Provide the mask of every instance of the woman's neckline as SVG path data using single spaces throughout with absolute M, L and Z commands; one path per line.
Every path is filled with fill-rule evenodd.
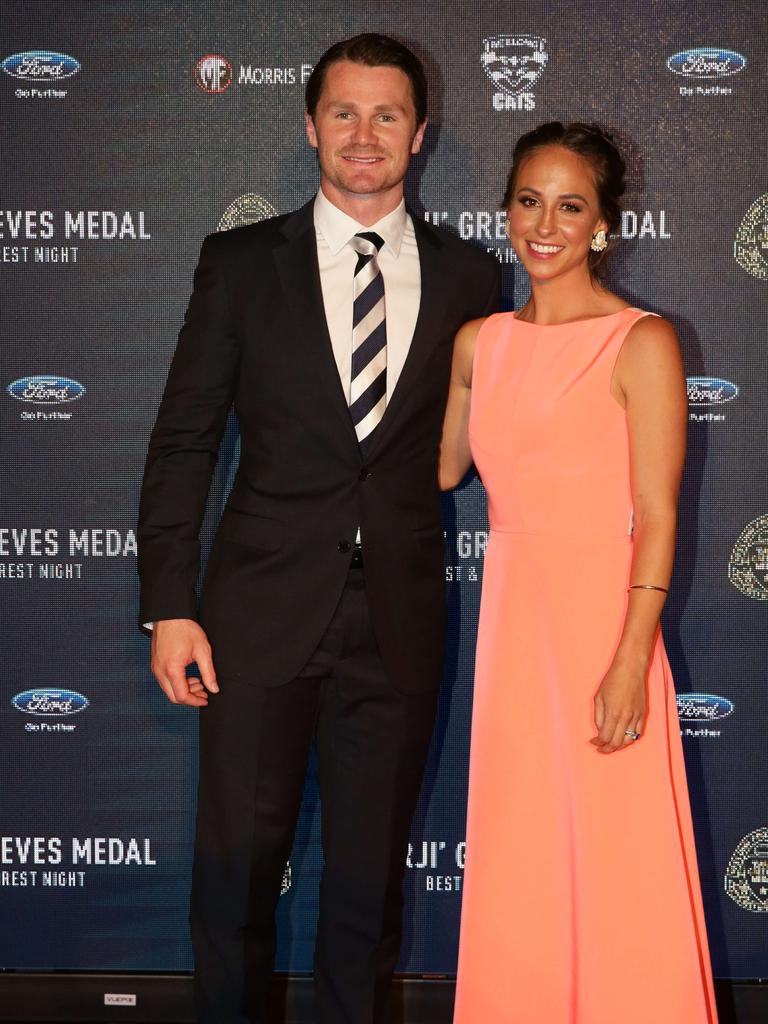
M 621 309 L 609 314 L 604 314 L 600 316 L 592 317 L 552 324 L 541 324 L 531 321 L 526 321 L 517 317 L 516 312 L 512 312 L 512 318 L 517 322 L 527 326 L 543 328 L 553 327 L 570 326 L 602 320 L 608 319 L 622 314 L 630 310 L 637 311 L 637 307 L 626 306 Z

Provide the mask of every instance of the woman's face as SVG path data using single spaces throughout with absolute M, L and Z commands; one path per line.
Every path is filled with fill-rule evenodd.
M 608 228 L 601 214 L 591 166 L 584 158 L 561 146 L 551 145 L 535 150 L 524 160 L 519 169 L 511 204 L 507 212 L 509 220 L 508 231 L 511 242 L 520 260 L 532 279 L 551 280 L 582 266 L 586 269 L 590 244 L 596 232 Z

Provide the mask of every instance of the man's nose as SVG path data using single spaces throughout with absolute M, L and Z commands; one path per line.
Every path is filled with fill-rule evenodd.
M 358 145 L 369 145 L 375 142 L 375 132 L 373 126 L 366 120 L 361 118 L 355 123 L 353 135 L 353 141 Z

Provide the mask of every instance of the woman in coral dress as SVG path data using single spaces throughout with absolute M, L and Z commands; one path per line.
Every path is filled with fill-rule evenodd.
M 600 284 L 594 272 L 619 221 L 624 166 L 612 139 L 594 127 L 554 122 L 520 138 L 504 198 L 511 241 L 532 282 L 531 300 L 516 314 L 501 314 L 465 325 L 457 339 L 441 458 L 441 486 L 455 486 L 474 460 L 487 491 L 491 532 L 485 562 L 474 691 L 465 878 L 454 1024 L 713 1024 L 717 1020 L 674 689 L 658 622 L 672 571 L 677 497 L 684 456 L 687 412 L 683 372 L 676 334 L 665 320 L 631 307 Z

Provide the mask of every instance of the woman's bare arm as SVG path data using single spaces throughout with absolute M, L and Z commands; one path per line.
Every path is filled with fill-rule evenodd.
M 658 317 L 645 317 L 631 329 L 617 361 L 612 384 L 612 395 L 626 407 L 629 433 L 631 478 L 634 512 L 633 556 L 630 583 L 668 588 L 673 566 L 678 496 L 685 454 L 687 426 L 687 403 L 684 372 L 678 339 L 671 325 Z M 659 590 L 633 589 L 629 591 L 627 612 L 616 655 L 595 699 L 595 719 L 599 734 L 591 741 L 603 752 L 610 753 L 632 742 L 625 731 L 642 732 L 645 715 L 645 679 L 666 594 Z
M 461 327 L 455 338 L 449 393 L 442 435 L 439 463 L 439 485 L 445 491 L 458 485 L 471 467 L 472 459 L 469 444 L 468 431 L 474 351 L 477 335 L 486 318 L 480 318 L 468 322 Z

